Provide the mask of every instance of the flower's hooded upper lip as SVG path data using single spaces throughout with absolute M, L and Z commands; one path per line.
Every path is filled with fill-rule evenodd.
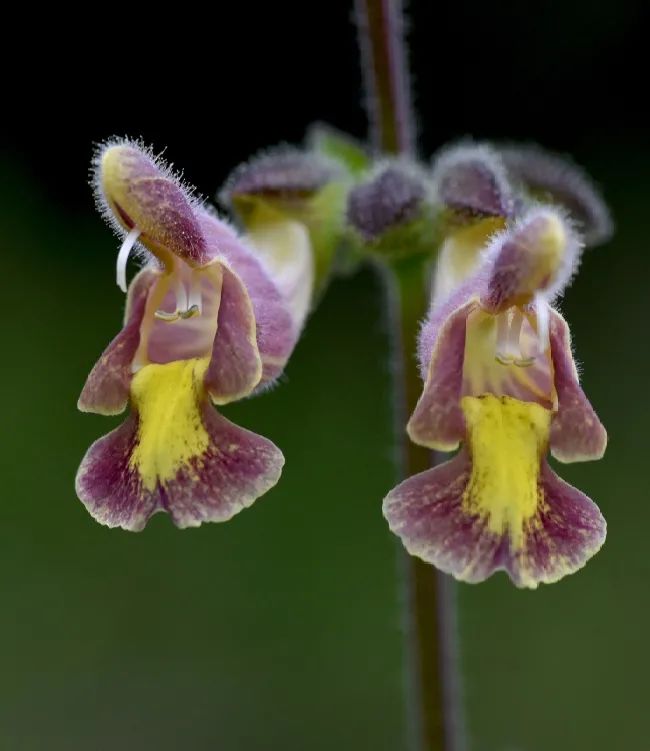
M 281 372 L 295 344 L 298 334 L 285 301 L 271 276 L 233 229 L 197 201 L 161 162 L 139 144 L 127 141 L 110 143 L 102 147 L 95 160 L 95 182 L 97 198 L 105 216 L 122 236 L 138 227 L 143 247 L 155 255 L 157 262 L 150 262 L 133 282 L 129 291 L 124 329 L 109 346 L 90 375 L 79 402 L 83 410 L 114 414 L 126 406 L 135 353 L 147 343 L 142 341 L 144 321 L 149 335 L 152 312 L 146 302 L 165 274 L 173 275 L 177 282 L 194 273 L 206 274 L 212 279 L 216 271 L 217 284 L 203 284 L 203 294 L 220 296 L 212 308 L 218 311 L 218 320 L 197 319 L 170 323 L 157 322 L 157 362 L 185 357 L 186 345 L 178 351 L 178 341 L 184 327 L 195 334 L 197 326 L 212 327 L 214 343 L 206 342 L 202 352 L 191 352 L 191 356 L 218 355 L 220 373 L 225 368 L 227 360 L 247 362 L 248 375 L 215 384 L 215 368 L 208 368 L 206 379 L 213 383 L 212 396 L 219 404 L 244 396 L 255 388 L 274 380 Z M 241 360 L 245 342 L 251 351 Z M 168 275 L 170 289 L 174 285 Z
M 139 143 L 126 140 L 109 142 L 100 146 L 94 159 L 93 180 L 98 207 L 119 235 L 137 228 L 140 232 L 139 243 L 166 265 L 172 265 L 175 257 L 194 267 L 204 266 L 212 260 L 214 249 L 208 248 L 196 218 L 196 212 L 201 206 L 190 188 L 186 187 L 162 161 Z

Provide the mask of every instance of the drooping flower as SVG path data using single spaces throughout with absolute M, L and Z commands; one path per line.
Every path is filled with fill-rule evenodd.
M 104 525 L 140 531 L 153 513 L 166 510 L 178 527 L 198 526 L 205 521 L 226 521 L 272 487 L 279 478 L 284 460 L 281 451 L 268 440 L 231 423 L 212 408 L 240 399 L 265 386 L 280 374 L 298 336 L 294 321 L 274 281 L 234 231 L 194 198 L 161 161 L 136 142 L 120 141 L 104 145 L 95 157 L 94 174 L 98 205 L 124 241 L 117 259 L 117 284 L 126 291 L 126 261 L 136 242 L 147 263 L 129 285 L 124 327 L 106 349 L 88 377 L 78 402 L 82 411 L 116 415 L 130 405 L 130 415 L 122 425 L 93 444 L 82 461 L 76 480 L 77 493 L 92 515 Z
M 220 200 L 237 215 L 246 233 L 245 238 L 258 257 L 274 276 L 299 326 L 304 322 L 316 298 L 323 290 L 330 278 L 341 233 L 343 201 L 351 178 L 344 164 L 309 147 L 304 149 L 285 146 L 263 152 L 234 170 L 220 194 Z
M 461 282 L 475 271 L 480 261 L 481 254 L 491 236 L 505 227 L 507 221 L 515 216 L 517 204 L 505 167 L 497 151 L 488 144 L 461 143 L 442 149 L 434 161 L 432 175 L 434 201 L 440 212 L 443 239 L 438 253 L 433 288 L 433 299 L 436 304 L 442 302 Z
M 462 443 L 459 453 L 446 463 L 407 479 L 387 495 L 383 509 L 391 529 L 401 538 L 408 551 L 461 580 L 477 582 L 504 568 L 517 586 L 535 588 L 540 582 L 553 582 L 580 568 L 603 545 L 606 523 L 595 504 L 556 475 L 546 461 L 548 451 L 562 463 L 601 458 L 606 448 L 607 434 L 580 387 L 572 354 L 568 324 L 550 304 L 567 282 L 577 262 L 580 243 L 570 224 L 552 207 L 531 208 L 520 220 L 493 240 L 477 272 L 458 287 L 443 305 L 433 306 L 421 333 L 419 353 L 425 387 L 408 425 L 408 434 L 415 443 L 440 451 L 453 451 Z
M 442 240 L 434 280 L 433 298 L 436 303 L 442 303 L 455 287 L 474 272 L 481 262 L 482 252 L 492 236 L 541 200 L 562 207 L 580 231 L 585 247 L 592 247 L 606 241 L 611 236 L 612 220 L 606 205 L 596 188 L 582 169 L 567 159 L 534 146 L 497 146 L 482 143 L 465 142 L 442 148 L 434 161 L 432 174 L 434 201 L 440 211 Z

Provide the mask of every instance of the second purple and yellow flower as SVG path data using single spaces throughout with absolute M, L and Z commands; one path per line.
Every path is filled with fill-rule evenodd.
M 452 460 L 404 481 L 385 498 L 384 514 L 409 551 L 459 579 L 472 582 L 481 581 L 497 570 L 505 569 L 517 586 L 534 588 L 541 582 L 553 582 L 581 567 L 604 543 L 606 525 L 597 507 L 586 496 L 560 479 L 547 464 L 547 453 L 564 462 L 598 459 L 603 455 L 608 437 L 579 385 L 566 322 L 550 305 L 569 279 L 577 262 L 581 242 L 569 223 L 554 208 L 533 206 L 523 217 L 493 239 L 477 269 L 442 304 L 434 304 L 422 331 L 418 348 L 425 388 L 407 427 L 412 441 L 438 451 L 461 450 Z

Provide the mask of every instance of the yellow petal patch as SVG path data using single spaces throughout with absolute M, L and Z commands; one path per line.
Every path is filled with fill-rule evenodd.
M 270 273 L 289 304 L 296 329 L 300 330 L 310 307 L 315 279 L 314 259 L 309 234 L 305 225 L 300 222 L 289 219 L 283 215 L 261 207 L 251 218 L 246 238 L 254 248 L 257 256 L 263 259 L 266 268 Z
M 209 362 L 209 357 L 175 361 L 164 364 L 149 364 L 136 373 L 131 383 L 131 398 L 139 419 L 137 442 L 132 453 L 130 464 L 140 474 L 144 487 L 148 490 L 154 490 L 157 484 L 174 478 L 179 468 L 191 459 L 204 453 L 209 443 L 209 437 L 202 420 L 201 405 L 203 398 L 203 378 Z
M 520 401 L 506 396 L 498 397 L 488 394 L 480 397 L 464 397 L 461 402 L 467 426 L 468 447 L 472 460 L 471 476 L 462 499 L 463 509 L 470 514 L 486 517 L 488 529 L 496 535 L 509 534 L 513 551 L 523 548 L 525 529 L 535 515 L 542 500 L 538 484 L 541 459 L 547 449 L 552 413 L 538 404 Z
M 435 278 L 435 286 L 434 295 L 436 300 L 441 301 L 447 297 L 454 289 L 474 272 L 480 259 L 480 253 L 486 246 L 490 237 L 505 227 L 505 220 L 500 217 L 490 217 L 473 223 L 468 226 L 464 225 L 450 231 L 440 250 Z

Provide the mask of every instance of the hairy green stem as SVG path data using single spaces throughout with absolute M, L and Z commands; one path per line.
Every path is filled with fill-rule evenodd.
M 455 640 L 456 631 L 453 583 L 424 562 L 403 553 L 401 559 L 407 666 L 407 707 L 412 751 L 460 751 L 462 740 L 457 714 L 457 674 Z M 377 152 L 412 155 L 415 143 L 415 127 L 411 107 L 402 0 L 355 0 L 356 14 L 368 113 L 373 144 Z M 429 469 L 436 459 L 427 449 L 410 442 L 405 431 L 405 425 L 417 402 L 422 386 L 416 359 L 416 345 L 420 322 L 428 311 L 430 263 L 422 256 L 399 261 L 387 270 L 386 280 L 391 306 L 390 322 L 395 364 L 394 373 L 394 397 L 400 480 Z
M 449 578 L 421 560 L 403 553 L 400 560 L 403 585 L 403 615 L 405 634 L 408 728 L 413 751 L 460 751 L 461 736 L 457 713 L 457 687 L 455 597 L 454 584 Z M 394 369 L 394 392 L 399 480 L 427 470 L 436 463 L 436 457 L 428 450 L 411 442 L 406 435 L 405 425 L 416 404 L 422 389 L 416 354 L 416 344 L 420 323 L 428 307 L 430 263 L 419 257 L 400 261 L 388 270 L 391 333 L 393 341 Z
M 404 23 L 402 0 L 355 0 L 356 17 L 366 98 L 366 105 L 369 117 L 372 143 L 377 152 L 412 154 L 415 143 L 415 124 L 412 113 L 408 75 L 407 52 L 404 42 Z

